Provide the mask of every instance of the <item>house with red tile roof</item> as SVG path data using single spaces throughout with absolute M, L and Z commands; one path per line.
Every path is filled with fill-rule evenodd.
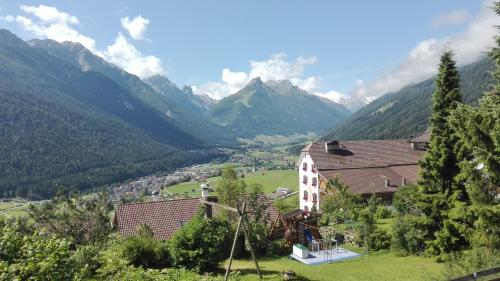
M 152 231 L 156 239 L 161 240 L 167 240 L 171 238 L 175 232 L 193 217 L 202 205 L 200 198 L 191 198 L 187 199 L 183 199 L 159 201 L 146 202 L 117 205 L 115 213 L 114 224 L 118 229 L 118 232 L 123 236 L 130 236 L 135 235 L 138 229 L 143 225 L 147 225 Z
M 161 240 L 169 240 L 177 230 L 194 217 L 199 210 L 204 206 L 206 216 L 211 217 L 213 212 L 214 216 L 221 213 L 221 205 L 217 204 L 216 196 L 209 196 L 207 189 L 202 184 L 202 198 L 194 198 L 134 203 L 117 205 L 114 218 L 114 224 L 121 236 L 131 236 L 136 234 L 139 228 L 143 225 L 147 225 L 152 231 L 156 239 Z M 258 200 L 267 207 L 265 213 L 270 224 L 275 221 L 279 214 L 278 210 L 271 204 L 268 196 L 262 196 Z M 252 210 L 248 210 L 249 217 L 252 218 Z
M 326 185 L 329 180 L 336 177 L 343 181 L 349 188 L 351 192 L 366 196 L 375 193 L 387 200 L 391 200 L 394 193 L 402 186 L 416 183 L 420 167 L 418 163 L 425 153 L 425 145 L 420 144 L 428 141 L 423 134 L 420 138 L 407 140 L 377 140 L 345 141 L 315 142 L 307 145 L 302 151 L 298 162 L 300 199 L 300 209 L 307 211 L 315 209 L 320 212 L 320 201 L 322 196 L 331 192 L 326 189 Z

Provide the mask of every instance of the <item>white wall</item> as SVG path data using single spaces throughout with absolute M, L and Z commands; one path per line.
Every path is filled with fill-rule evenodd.
M 319 189 L 319 176 L 318 172 L 315 173 L 311 171 L 311 169 L 314 163 L 311 157 L 307 154 L 303 154 L 301 158 L 300 166 L 298 167 L 299 171 L 299 192 L 300 190 L 299 197 L 299 208 L 305 210 L 306 205 L 310 212 L 313 206 L 313 199 L 313 193 L 317 194 L 317 201 L 316 208 L 319 212 L 319 204 L 320 200 Z M 304 191 L 308 191 L 308 201 L 303 200 L 304 195 Z M 306 184 L 303 183 L 303 178 L 305 174 L 308 179 Z M 303 165 L 305 162 L 307 165 L 307 171 L 303 171 Z M 312 186 L 313 178 L 316 178 L 316 186 Z

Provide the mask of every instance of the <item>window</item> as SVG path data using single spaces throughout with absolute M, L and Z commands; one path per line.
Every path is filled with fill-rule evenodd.
M 303 196 L 303 200 L 306 201 L 308 200 L 308 192 L 306 191 L 304 191 Z
M 309 211 L 308 206 L 304 206 L 304 210 L 307 211 Z
M 307 171 L 307 163 L 304 162 L 303 165 L 303 170 L 306 171 Z
M 303 183 L 306 184 L 307 184 L 308 180 L 307 176 L 304 175 L 303 178 Z
M 311 172 L 316 173 L 316 165 L 314 164 L 312 165 L 311 166 Z
M 318 178 L 314 177 L 312 179 L 312 186 L 316 186 L 317 184 L 317 179 Z
M 313 199 L 312 201 L 315 205 L 317 202 L 317 193 L 313 193 Z

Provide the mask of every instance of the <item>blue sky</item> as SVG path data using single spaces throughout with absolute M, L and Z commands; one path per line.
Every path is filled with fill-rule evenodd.
M 8 29 L 25 39 L 38 38 L 51 38 L 59 41 L 68 40 L 80 41 L 99 55 L 129 71 L 144 77 L 157 73 L 163 73 L 179 86 L 186 84 L 194 85 L 196 91 L 220 98 L 234 92 L 256 75 L 271 79 L 291 79 L 295 84 L 317 94 L 337 96 L 344 94 L 360 97 L 376 96 L 428 77 L 435 72 L 436 56 L 446 44 L 456 49 L 459 63 L 471 62 L 491 44 L 495 29 L 485 27 L 500 23 L 487 8 L 493 2 L 464 0 L 444 1 L 274 1 L 113 1 L 0 1 L 0 27 Z

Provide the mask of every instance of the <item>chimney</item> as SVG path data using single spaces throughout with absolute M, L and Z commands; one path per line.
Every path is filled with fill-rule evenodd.
M 200 185 L 201 191 L 201 196 L 203 200 L 207 201 L 209 195 L 209 191 L 210 189 L 208 184 L 203 183 Z
M 205 216 L 203 216 L 207 219 L 212 218 L 213 212 L 213 207 L 211 203 L 215 203 L 219 202 L 217 196 L 210 196 L 209 193 L 214 190 L 212 190 L 208 184 L 203 183 L 200 185 L 201 193 L 201 199 L 204 204 Z
M 385 186 L 386 188 L 390 187 L 390 178 L 385 178 Z
M 407 181 L 405 177 L 402 177 L 402 186 L 406 186 L 407 185 Z
M 333 140 L 329 142 L 325 142 L 325 151 L 328 153 L 336 153 L 334 152 L 340 149 L 340 144 L 338 140 Z

